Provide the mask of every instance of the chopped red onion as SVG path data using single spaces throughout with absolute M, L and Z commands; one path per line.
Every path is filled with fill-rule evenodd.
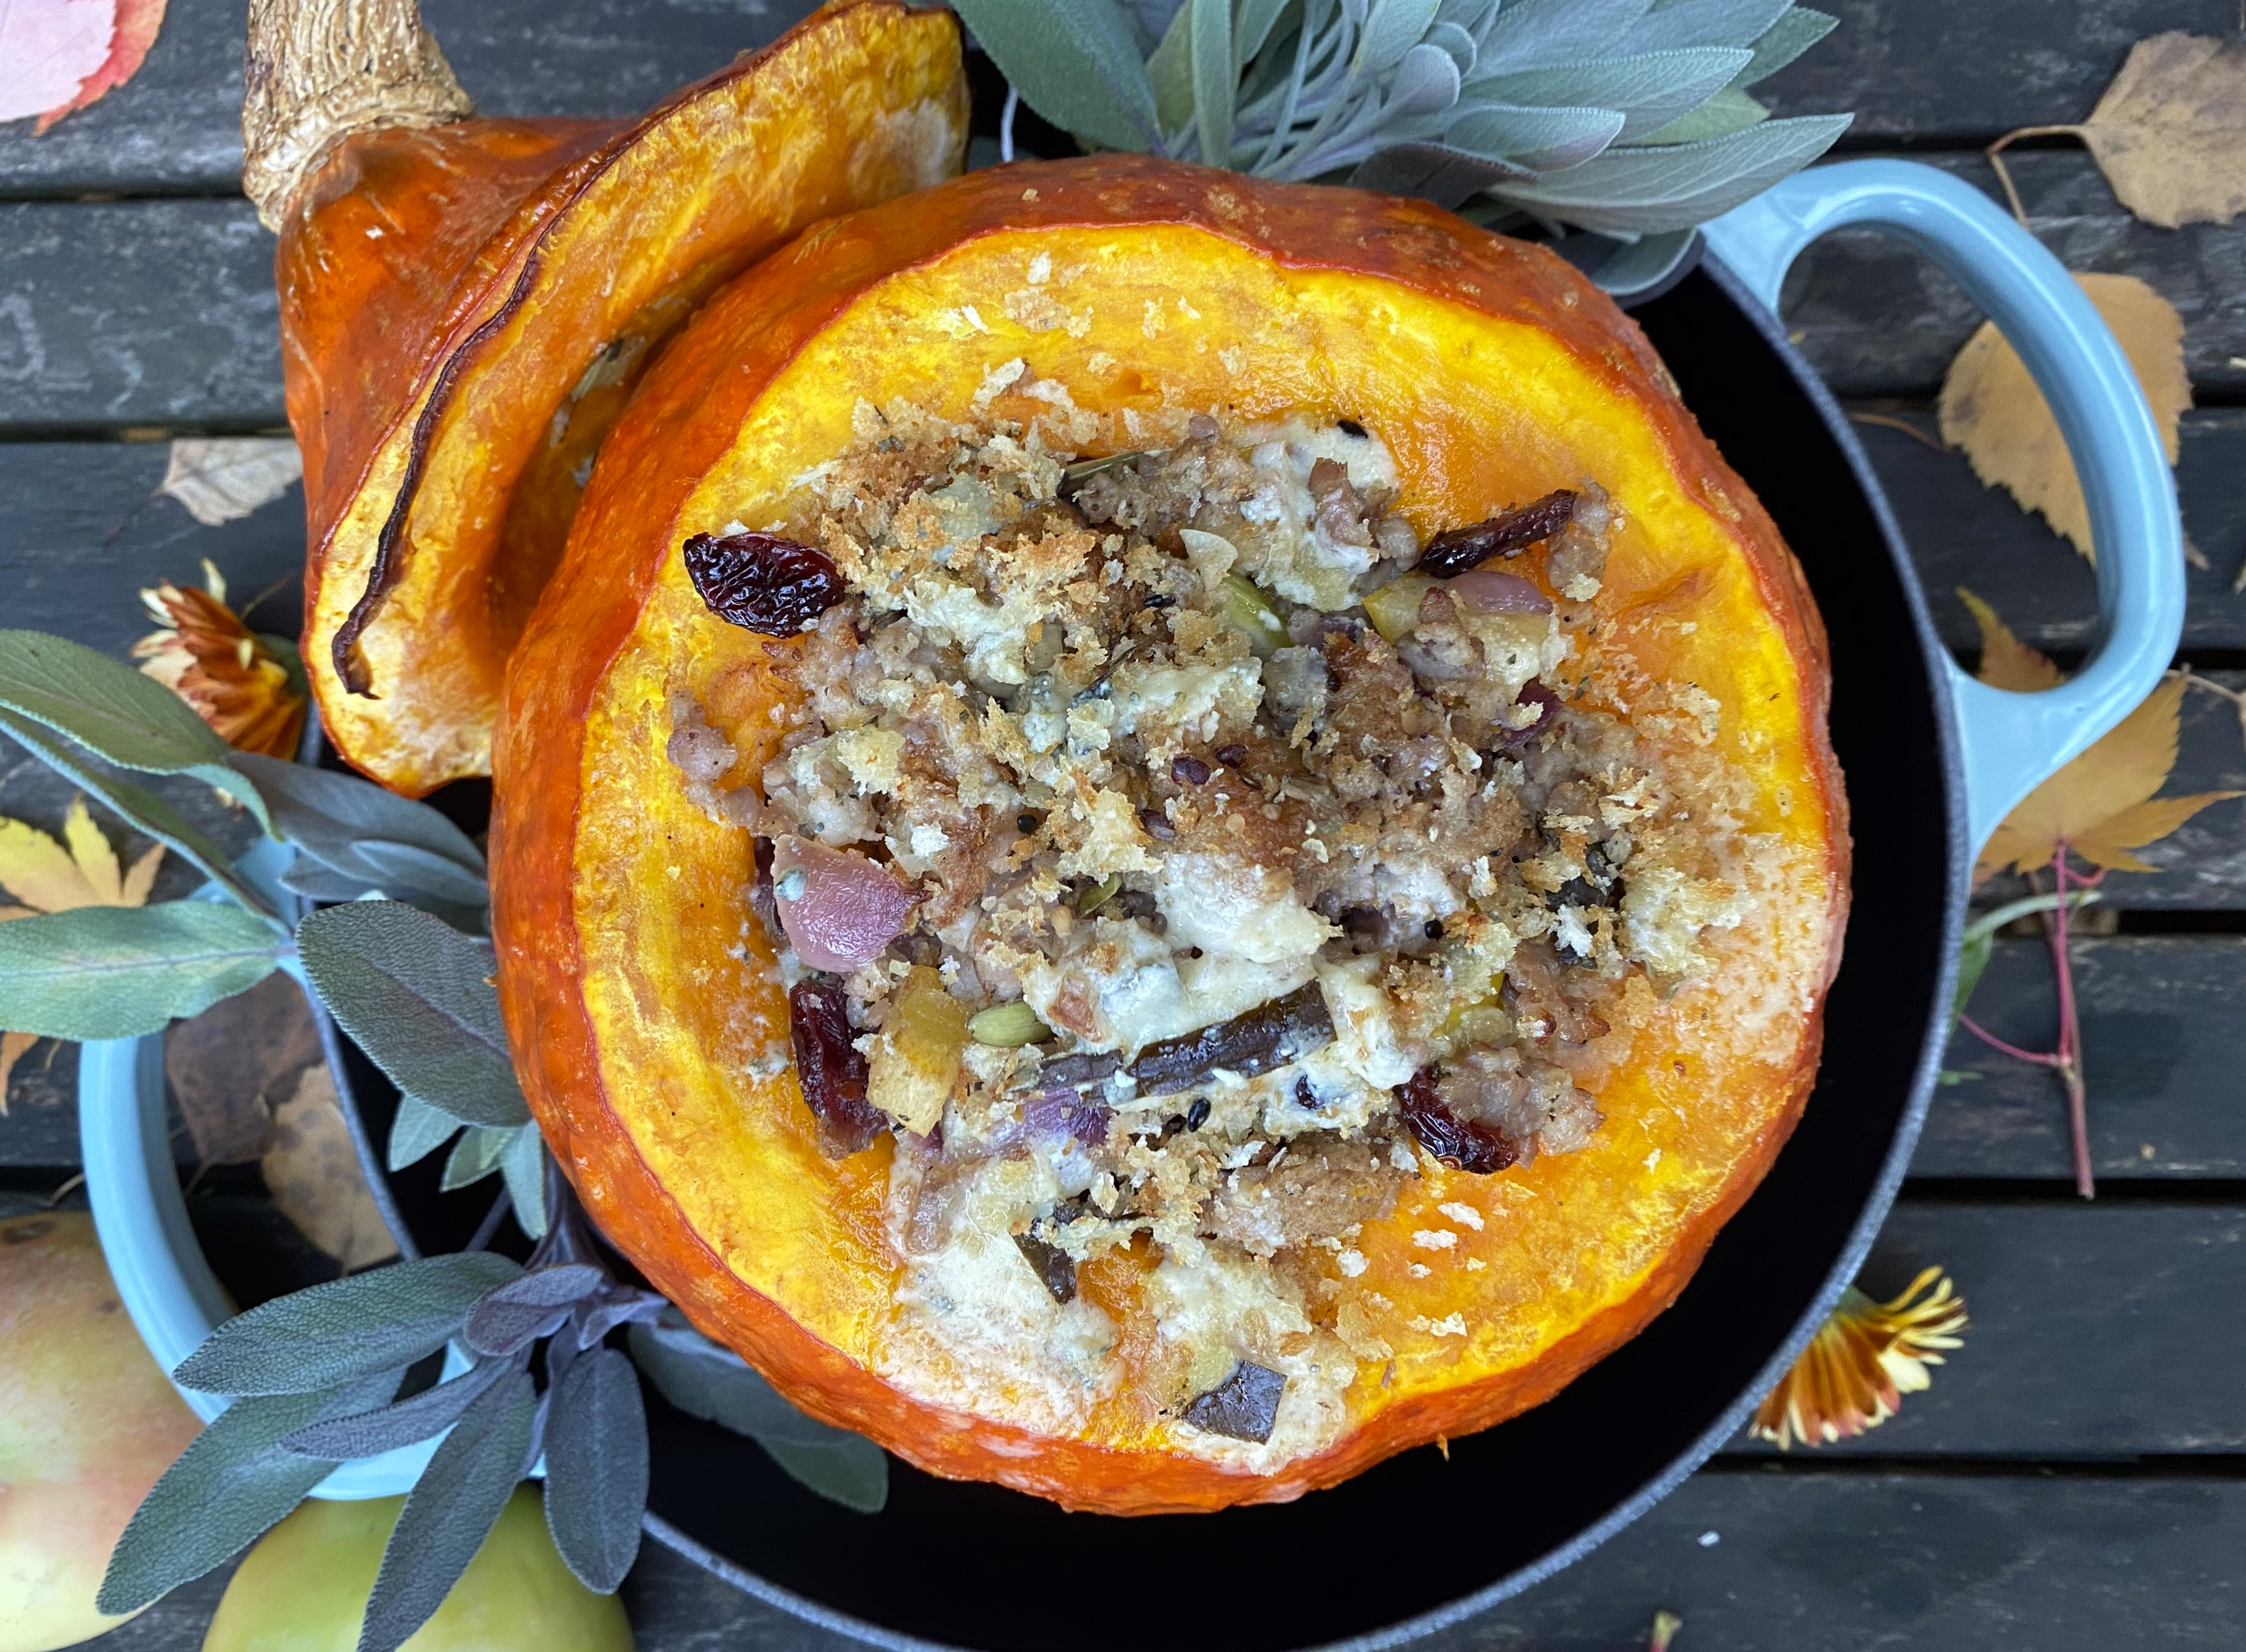
M 1020 1107 L 1023 1122 L 1033 1134 L 1046 1137 L 1072 1136 L 1090 1148 L 1101 1146 L 1106 1139 L 1110 1110 L 1104 1102 L 1070 1089 L 1058 1088 L 1043 1091 L 1024 1098 Z
M 849 974 L 873 961 L 905 927 L 917 896 L 887 867 L 855 852 L 836 850 L 790 835 L 774 840 L 772 866 L 772 887 L 779 920 L 803 963 L 814 969 Z
M 1485 613 L 1549 614 L 1554 603 L 1529 581 L 1521 576 L 1487 568 L 1476 568 L 1457 575 L 1445 587 L 1453 597 L 1468 607 Z

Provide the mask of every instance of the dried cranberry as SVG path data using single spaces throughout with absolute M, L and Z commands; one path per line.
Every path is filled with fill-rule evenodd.
M 845 582 L 833 561 L 820 549 L 769 534 L 745 532 L 718 537 L 698 533 L 684 541 L 682 555 L 695 588 L 711 610 L 730 622 L 769 636 L 788 637 L 805 630 L 845 595 Z
M 841 1159 L 865 1150 L 889 1128 L 888 1118 L 868 1100 L 868 1062 L 854 1044 L 845 996 L 840 987 L 806 980 L 790 989 L 791 1035 L 800 1086 L 819 1128 L 821 1149 L 830 1158 Z
M 1532 678 L 1516 692 L 1516 704 L 1535 707 L 1537 716 L 1523 728 L 1500 731 L 1497 750 L 1502 755 L 1518 755 L 1534 738 L 1548 731 L 1562 703 L 1556 694 L 1540 681 Z
M 1519 1150 L 1498 1132 L 1480 1121 L 1461 1119 L 1441 1100 L 1435 1085 L 1433 1069 L 1420 1071 L 1396 1093 L 1404 1119 L 1419 1143 L 1440 1161 L 1474 1174 L 1493 1173 L 1508 1168 L 1519 1160 Z
M 1562 489 L 1474 526 L 1451 530 L 1430 540 L 1415 567 L 1418 572 L 1437 578 L 1450 578 L 1496 557 L 1516 557 L 1531 546 L 1549 538 L 1571 523 L 1578 497 L 1572 490 Z

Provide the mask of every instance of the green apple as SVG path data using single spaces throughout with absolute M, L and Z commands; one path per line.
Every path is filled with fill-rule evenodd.
M 203 1652 L 353 1652 L 385 1543 L 404 1505 L 403 1497 L 356 1501 L 309 1500 L 266 1535 L 245 1557 L 225 1592 L 203 1643 Z M 433 1617 L 405 1643 L 408 1652 L 632 1652 L 632 1636 L 620 1601 L 588 1590 L 568 1569 L 548 1533 L 539 1489 L 527 1484 L 518 1488 L 476 1557 Z
M 98 1613 L 94 1600 L 113 1544 L 142 1498 L 201 1426 L 148 1353 L 118 1296 L 89 1217 L 81 1213 L 47 1212 L 0 1220 L 0 1652 L 42 1652 L 78 1643 L 124 1620 Z

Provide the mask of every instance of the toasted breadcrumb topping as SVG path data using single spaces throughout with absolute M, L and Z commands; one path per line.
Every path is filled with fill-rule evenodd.
M 674 703 L 670 756 L 703 807 L 754 830 L 785 978 L 804 978 L 813 875 L 886 877 L 908 915 L 880 951 L 836 970 L 875 1103 L 898 1134 L 888 1225 L 906 1268 L 894 1362 L 946 1376 L 949 1402 L 1065 1431 L 1098 1404 L 1130 1404 L 1169 1424 L 1181 1447 L 1255 1469 L 1320 1449 L 1359 1363 L 1390 1357 L 1348 1283 L 1368 1266 L 1355 1242 L 1430 1155 L 1491 1174 L 1582 1147 L 1599 1127 L 1600 1039 L 1638 1003 L 1705 969 L 1704 937 L 1745 915 L 1720 775 L 1584 702 L 1585 641 L 1618 512 L 1588 478 L 1566 526 L 1519 558 L 1431 577 L 1380 435 L 1351 421 L 1240 424 L 1198 414 L 1164 450 L 1081 459 L 1003 420 L 957 425 L 902 404 L 859 407 L 852 447 L 800 477 L 786 517 L 766 530 L 824 551 L 848 588 L 797 641 L 773 649 L 797 710 L 759 788 L 718 791 L 735 753 L 688 698 Z M 1113 1309 L 1075 1292 L 1082 1267 L 1122 1247 L 1160 1260 L 1143 1302 L 1160 1333 L 1121 1397 Z M 1704 746 L 1722 707 L 1680 687 L 1665 704 Z M 1414 1231 L 1412 1274 L 1453 1264 L 1456 1232 Z M 1442 1214 L 1474 1231 L 1481 1216 L 1454 1201 Z

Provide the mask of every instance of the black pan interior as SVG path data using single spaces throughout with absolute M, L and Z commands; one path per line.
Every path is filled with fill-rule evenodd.
M 1765 1183 L 1723 1232 L 1683 1296 L 1647 1330 L 1542 1407 L 1481 1435 L 1405 1454 L 1340 1487 L 1282 1506 L 1133 1520 L 1065 1513 L 1045 1501 L 988 1485 L 942 1481 L 895 1464 L 888 1506 L 873 1518 L 850 1513 L 800 1489 L 753 1444 L 649 1400 L 654 1451 L 650 1513 L 758 1593 L 880 1641 L 904 1638 L 1000 1652 L 1042 1652 L 1050 1646 L 1254 1652 L 1410 1635 L 1433 1615 L 1502 1597 L 1582 1551 L 1720 1442 L 1832 1278 L 1853 1269 L 1887 1200 L 1924 1101 L 1916 1086 L 1945 994 L 1945 916 L 1957 878 L 1930 634 L 1872 494 L 1851 465 L 1845 423 L 1781 343 L 1704 269 L 1637 312 L 1708 432 L 1760 496 L 1806 568 L 1832 640 L 1834 741 L 1848 778 L 1858 852 L 1846 962 L 1828 1003 L 1824 1067 L 1803 1121 Z M 400 1188 L 419 1226 L 427 1202 Z

